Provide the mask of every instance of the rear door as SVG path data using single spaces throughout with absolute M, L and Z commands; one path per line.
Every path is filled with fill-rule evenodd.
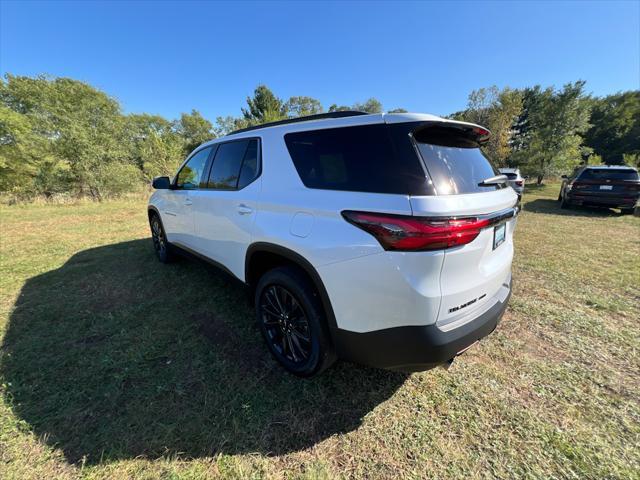
M 491 223 L 469 244 L 445 250 L 440 280 L 442 296 L 437 323 L 442 326 L 455 324 L 471 314 L 478 314 L 478 309 L 487 308 L 498 300 L 502 301 L 508 292 L 513 252 L 513 236 L 517 197 L 513 189 L 504 184 L 483 184 L 483 181 L 498 174 L 476 144 L 454 129 L 441 126 L 433 129 L 427 128 L 416 130 L 413 134 L 413 140 L 434 185 L 435 195 L 411 196 L 410 201 L 414 215 L 432 217 L 479 217 L 491 219 Z
M 261 184 L 259 179 L 261 171 L 260 141 L 257 137 L 232 141 L 219 144 L 211 165 L 206 185 L 194 195 L 194 207 L 196 243 L 197 251 L 227 268 L 239 278 L 244 278 L 244 261 L 247 248 L 251 241 L 252 229 L 256 217 Z

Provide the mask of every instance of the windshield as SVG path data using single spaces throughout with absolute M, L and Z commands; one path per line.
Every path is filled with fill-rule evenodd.
M 637 171 L 629 169 L 586 169 L 579 177 L 580 180 L 621 180 L 638 181 L 639 176 Z

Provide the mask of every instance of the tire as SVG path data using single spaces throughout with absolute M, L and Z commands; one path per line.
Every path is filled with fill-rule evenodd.
M 634 208 L 621 208 L 621 213 L 624 215 L 630 215 L 634 213 Z
M 335 362 L 336 356 L 330 341 L 325 314 L 314 286 L 302 272 L 293 267 L 279 267 L 265 273 L 259 280 L 255 293 L 256 318 L 263 337 L 273 357 L 290 373 L 303 377 L 309 377 L 319 374 Z
M 561 196 L 560 201 L 560 208 L 562 209 L 566 209 L 570 208 L 571 204 L 566 200 L 564 196 Z
M 158 259 L 162 263 L 170 263 L 175 260 L 175 256 L 171 250 L 171 247 L 167 239 L 161 219 L 157 213 L 152 213 L 149 218 L 150 226 L 154 249 Z

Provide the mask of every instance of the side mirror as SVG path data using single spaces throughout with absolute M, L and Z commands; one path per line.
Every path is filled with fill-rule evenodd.
M 562 180 L 563 179 L 567 179 L 568 178 L 567 175 L 561 175 Z
M 169 177 L 165 176 L 158 176 L 160 177 L 155 177 L 152 182 L 152 187 L 155 189 L 170 189 L 171 183 Z

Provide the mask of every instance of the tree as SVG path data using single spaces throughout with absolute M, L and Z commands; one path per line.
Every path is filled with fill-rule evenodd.
M 388 113 L 407 113 L 409 112 L 405 109 L 401 108 L 397 108 L 395 109 L 389 110 Z
M 562 173 L 579 164 L 583 156 L 590 150 L 582 145 L 582 135 L 589 129 L 590 105 L 584 101 L 584 80 L 564 85 L 562 90 L 556 91 L 552 87 L 542 90 L 538 85 L 524 95 L 525 103 L 525 112 L 521 119 L 519 134 L 525 136 L 517 142 L 521 147 L 514 154 L 515 160 L 524 167 L 525 172 L 536 176 L 539 185 L 547 175 Z
M 320 102 L 316 99 L 304 96 L 295 96 L 289 98 L 284 107 L 287 112 L 289 117 L 293 118 L 318 114 L 323 112 L 323 108 Z
M 254 96 L 246 99 L 248 108 L 242 108 L 242 115 L 249 125 L 256 125 L 268 122 L 280 120 L 286 118 L 287 114 L 286 107 L 282 100 L 275 96 L 271 90 L 266 85 L 259 85 L 254 91 Z
M 329 112 L 349 111 L 352 110 L 352 107 L 341 105 L 343 106 L 340 106 L 336 104 L 332 104 L 329 108 Z
M 522 112 L 523 96 L 520 91 L 508 88 L 500 90 L 495 86 L 472 91 L 468 99 L 468 106 L 465 111 L 455 113 L 452 117 L 456 119 L 474 123 L 488 128 L 492 133 L 488 142 L 482 147 L 483 151 L 496 166 L 506 166 L 512 153 L 511 143 L 514 130 L 514 124 Z
M 371 114 L 376 113 L 382 113 L 383 110 L 381 102 L 376 99 L 372 97 L 363 103 L 355 103 L 352 108 L 353 110 L 366 112 Z
M 596 154 L 600 155 L 605 164 L 620 164 L 625 162 L 625 157 L 631 159 L 640 154 L 640 91 L 630 91 L 619 93 L 602 98 L 596 98 L 590 99 L 592 110 L 590 121 L 593 126 L 584 134 L 585 144 L 593 149 Z
M 175 129 L 177 134 L 181 136 L 184 142 L 185 149 L 185 153 L 188 153 L 204 142 L 216 137 L 213 131 L 213 126 L 210 121 L 206 120 L 197 110 L 193 109 L 190 114 L 182 113 L 180 119 L 176 122 Z
M 38 139 L 35 153 L 22 153 L 21 157 L 27 164 L 29 180 L 24 187 L 20 185 L 13 185 L 22 191 L 50 195 L 60 190 L 72 190 L 81 195 L 89 195 L 97 199 L 108 193 L 111 185 L 109 176 L 101 178 L 106 164 L 115 163 L 124 166 L 130 163 L 127 146 L 125 122 L 118 103 L 114 99 L 84 83 L 66 78 L 50 78 L 43 76 L 34 78 L 6 75 L 0 94 L 0 102 L 6 108 L 21 116 L 21 122 L 17 122 L 5 138 L 16 140 L 20 135 L 19 124 L 28 123 L 31 130 Z M 25 144 L 26 136 L 19 142 L 13 142 L 6 157 L 3 150 L 3 158 L 9 158 L 18 151 L 19 144 Z M 133 186 L 139 183 L 139 178 L 133 178 L 130 174 L 127 178 Z M 12 114 L 13 120 L 19 118 Z
M 166 132 L 163 134 L 152 130 L 139 145 L 139 156 L 141 164 L 141 169 L 146 180 L 150 181 L 154 176 L 173 175 L 184 158 L 184 141 L 180 136 L 173 132 Z

